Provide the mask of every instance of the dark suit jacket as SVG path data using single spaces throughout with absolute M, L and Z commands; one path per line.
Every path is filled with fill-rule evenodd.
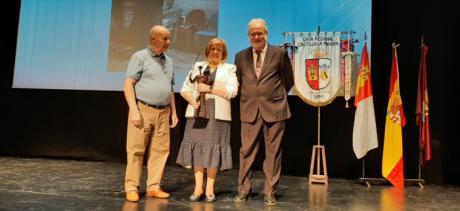
M 259 111 L 263 119 L 268 122 L 274 122 L 288 119 L 291 115 L 287 100 L 287 96 L 294 83 L 292 67 L 287 52 L 283 49 L 272 45 L 268 45 L 262 69 L 258 79 L 255 72 L 253 57 L 252 47 L 243 50 L 237 53 L 235 57 L 235 64 L 237 67 L 237 74 L 240 86 L 239 90 L 240 96 L 240 117 L 242 122 L 253 122 L 257 116 L 257 112 Z

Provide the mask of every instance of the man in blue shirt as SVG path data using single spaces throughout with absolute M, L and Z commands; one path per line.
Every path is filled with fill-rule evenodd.
M 148 154 L 147 168 L 148 174 L 146 189 L 147 189 L 147 196 L 158 198 L 168 198 L 169 194 L 163 191 L 160 186 L 161 181 L 165 165 L 169 154 L 170 134 L 170 128 L 175 127 L 178 121 L 175 104 L 173 88 L 174 83 L 173 64 L 172 60 L 164 54 L 168 48 L 171 42 L 171 35 L 167 28 L 163 26 L 157 25 L 150 29 L 150 43 L 148 48 L 135 52 L 132 56 L 128 65 L 124 87 L 124 92 L 126 100 L 129 106 L 129 117 L 127 133 L 127 166 L 125 180 L 125 185 L 126 197 L 128 201 L 136 202 L 139 201 L 139 190 L 144 154 Z

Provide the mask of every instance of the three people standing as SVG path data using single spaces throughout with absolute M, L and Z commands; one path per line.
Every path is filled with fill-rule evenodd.
M 252 190 L 252 167 L 260 146 L 257 138 L 262 130 L 265 144 L 265 157 L 263 168 L 265 174 L 264 193 L 264 203 L 268 205 L 276 205 L 277 201 L 276 197 L 277 185 L 280 179 L 282 154 L 281 145 L 287 119 L 291 116 L 287 99 L 288 93 L 294 83 L 292 68 L 287 52 L 283 49 L 269 44 L 267 40 L 268 30 L 264 19 L 252 19 L 248 24 L 248 37 L 252 46 L 237 53 L 235 57 L 235 65 L 225 63 L 228 55 L 226 44 L 222 39 L 215 38 L 208 42 L 205 54 L 207 61 L 197 62 L 189 73 L 182 86 L 181 94 L 188 103 L 186 114 L 187 121 L 183 139 L 176 162 L 187 168 L 194 168 L 195 188 L 189 200 L 197 201 L 205 196 L 207 202 L 215 202 L 214 185 L 218 170 L 232 169 L 232 163 L 230 142 L 231 108 L 230 100 L 240 92 L 241 139 L 240 162 L 238 180 L 238 195 L 233 198 L 235 202 L 247 201 Z M 152 142 L 149 149 L 150 153 L 148 163 L 147 196 L 166 198 L 170 195 L 162 191 L 159 185 L 166 160 L 169 153 L 169 119 L 171 115 L 171 127 L 175 126 L 177 122 L 172 85 L 174 84 L 171 59 L 163 54 L 170 44 L 170 34 L 164 26 L 154 26 L 150 32 L 151 42 L 150 47 L 135 53 L 129 63 L 125 85 L 125 96 L 130 108 L 129 116 L 127 145 L 128 161 L 125 183 L 127 201 L 139 201 L 139 183 L 142 166 L 142 160 L 148 141 Z M 206 113 L 202 113 L 200 102 L 196 100 L 201 93 L 205 93 Z M 208 77 L 205 83 L 195 81 L 196 77 L 205 73 Z M 206 175 L 206 187 L 203 191 L 205 173 Z

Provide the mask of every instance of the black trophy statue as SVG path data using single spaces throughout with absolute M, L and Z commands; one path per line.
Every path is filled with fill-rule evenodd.
M 195 117 L 206 117 L 207 110 L 206 109 L 206 101 L 205 97 L 206 93 L 202 92 L 197 96 L 197 101 L 200 102 L 200 106 L 196 109 L 195 110 Z M 191 78 L 190 80 L 192 83 L 196 81 L 198 83 L 208 84 L 208 77 L 210 73 L 209 66 L 207 67 L 203 73 L 201 71 L 203 67 L 202 66 L 198 66 L 200 74 L 196 76 L 195 77 L 193 80 Z

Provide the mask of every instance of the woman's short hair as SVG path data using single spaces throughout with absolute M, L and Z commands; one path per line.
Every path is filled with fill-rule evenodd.
M 205 52 L 206 59 L 210 53 L 211 47 L 214 45 L 221 46 L 223 48 L 222 57 L 222 61 L 225 61 L 227 59 L 228 55 L 226 44 L 224 40 L 219 38 L 212 38 L 208 43 Z

